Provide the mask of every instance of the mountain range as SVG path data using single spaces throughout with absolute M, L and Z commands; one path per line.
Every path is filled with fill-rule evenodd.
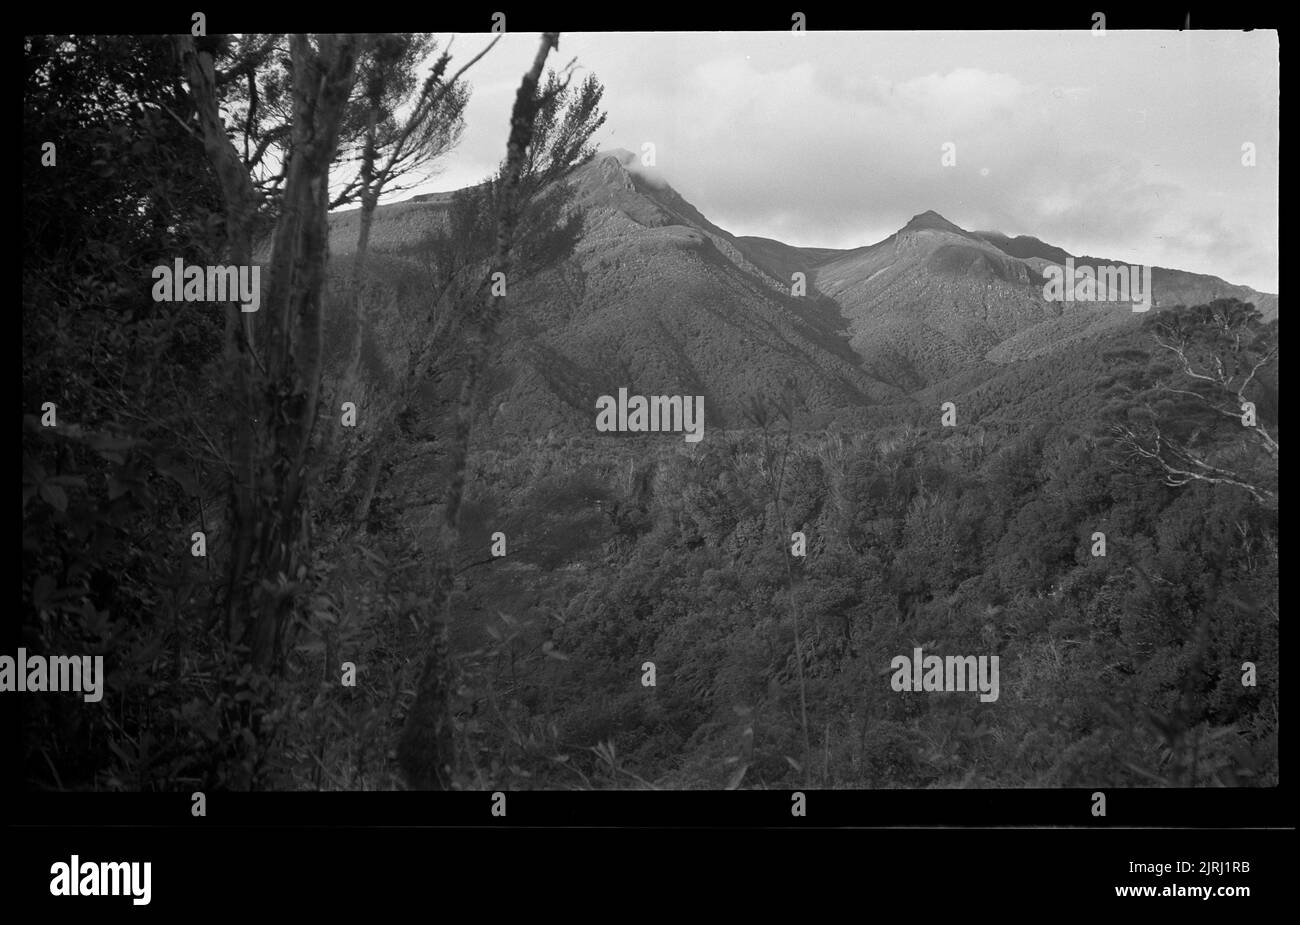
M 809 425 L 936 415 L 939 402 L 952 399 L 983 416 L 1036 418 L 1087 400 L 1059 376 L 1062 365 L 1104 367 L 1105 354 L 1132 336 L 1142 315 L 1123 302 L 1050 301 L 1044 297 L 1045 269 L 1074 257 L 1077 266 L 1124 263 L 1068 252 L 1035 238 L 963 229 L 933 211 L 921 212 L 888 238 L 867 246 L 845 249 L 797 247 L 762 237 L 736 236 L 717 226 L 662 179 L 640 168 L 635 154 L 618 149 L 600 154 L 570 174 L 574 205 L 584 216 L 583 232 L 573 253 L 519 284 L 502 326 L 487 408 L 494 427 L 510 432 L 544 432 L 555 427 L 591 428 L 595 398 L 626 386 L 632 394 L 703 395 L 710 428 L 741 426 L 748 396 L 758 392 L 774 394 L 792 377 L 806 400 Z M 372 355 L 385 356 L 410 337 L 418 318 L 420 242 L 442 226 L 452 194 L 423 195 L 376 210 L 370 279 Z M 1229 296 L 1253 303 L 1266 318 L 1277 316 L 1277 297 L 1202 274 L 1154 266 L 1151 280 L 1156 307 L 1202 303 Z M 345 264 L 356 243 L 356 212 L 331 215 L 331 254 Z M 802 272 L 807 292 L 792 293 L 792 280 Z

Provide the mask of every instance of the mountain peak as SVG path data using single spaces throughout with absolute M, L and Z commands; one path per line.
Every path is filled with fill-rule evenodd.
M 636 157 L 636 155 L 624 148 L 609 148 L 600 150 L 596 156 L 598 160 L 610 157 L 614 158 L 619 164 L 625 166 L 631 163 Z
M 913 217 L 901 230 L 922 230 L 926 229 L 947 231 L 964 234 L 963 230 L 933 210 L 929 210 Z
M 666 180 L 654 166 L 643 164 L 641 156 L 624 148 L 609 148 L 600 150 L 592 162 L 608 165 L 611 160 L 626 174 L 632 175 L 654 189 L 663 190 L 670 188 Z

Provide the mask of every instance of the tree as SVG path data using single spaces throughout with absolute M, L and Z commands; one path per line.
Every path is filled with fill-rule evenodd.
M 386 420 L 367 450 L 368 468 L 352 520 L 365 524 L 380 474 L 397 442 L 397 419 L 412 418 L 422 385 L 432 379 L 452 382 L 459 402 L 459 384 L 466 372 L 475 332 L 465 333 L 476 317 L 471 308 L 483 299 L 484 280 L 496 270 L 497 218 L 502 212 L 504 166 L 485 183 L 457 192 L 452 198 L 443 229 L 419 244 L 429 284 L 428 335 L 412 340 L 406 378 L 397 397 L 399 416 Z M 558 263 L 572 252 L 582 228 L 581 215 L 569 209 L 573 191 L 559 179 L 570 170 L 596 153 L 589 140 L 606 118 L 599 108 L 604 89 L 593 75 L 577 86 L 552 71 L 538 95 L 536 123 L 542 129 L 529 148 L 517 191 L 517 224 L 511 256 L 509 287 L 515 287 L 537 272 Z M 352 363 L 358 364 L 360 343 L 355 342 Z
M 328 251 L 327 209 L 359 198 L 362 206 L 362 239 L 352 266 L 350 290 L 357 302 L 358 328 L 347 376 L 355 380 L 365 316 L 361 293 L 370 221 L 381 193 L 456 142 L 468 93 L 458 77 L 487 51 L 482 51 L 448 79 L 450 57 L 446 50 L 436 59 L 404 118 L 396 114 L 415 89 L 414 68 L 435 46 L 429 37 L 383 34 L 366 36 L 260 36 L 200 42 L 186 36 L 177 41 L 204 146 L 223 189 L 227 251 L 233 264 L 250 264 L 255 243 L 269 230 L 270 251 L 267 292 L 261 311 L 251 317 L 232 304 L 227 310 L 226 364 L 231 376 L 231 525 L 233 534 L 225 612 L 228 635 L 236 615 L 247 615 L 240 637 L 251 646 L 253 665 L 270 669 L 282 656 L 284 627 L 306 570 L 313 433 L 320 402 L 323 292 Z M 360 163 L 356 173 L 331 196 L 329 179 L 343 148 Z M 230 66 L 218 72 L 215 58 L 223 53 Z M 225 103 L 235 128 L 229 129 L 221 113 Z
M 235 302 L 227 306 L 227 357 L 232 380 L 231 477 L 232 546 L 226 604 L 226 629 L 229 634 L 236 614 L 244 619 L 242 639 L 250 645 L 253 666 L 266 670 L 280 659 L 284 626 L 298 586 L 306 572 L 308 456 L 319 396 L 323 289 L 327 257 L 328 178 L 364 40 L 354 35 L 291 36 L 289 42 L 291 123 L 283 136 L 289 146 L 273 233 L 266 291 L 259 313 L 243 313 Z M 231 264 L 251 265 L 255 222 L 264 200 L 222 120 L 213 43 L 179 37 L 178 49 L 208 157 L 220 183 L 225 203 L 226 241 Z
M 1276 404 L 1278 348 L 1278 321 L 1265 323 L 1253 306 L 1225 298 L 1206 305 L 1161 312 L 1145 320 L 1144 327 L 1157 349 L 1147 370 L 1126 388 L 1129 409 L 1125 419 L 1112 427 L 1118 443 L 1132 457 L 1156 464 L 1166 484 L 1177 487 L 1196 482 L 1230 485 L 1243 489 L 1262 504 L 1277 505 L 1277 446 Z
M 549 50 L 558 47 L 558 33 L 545 33 L 530 69 L 523 77 L 513 105 L 505 163 L 494 179 L 462 200 L 462 219 L 474 230 L 470 240 L 486 243 L 484 216 L 494 216 L 493 246 L 485 267 L 477 249 L 471 247 L 450 271 L 442 296 L 450 300 L 449 324 L 454 326 L 460 351 L 456 372 L 460 381 L 447 457 L 449 480 L 442 511 L 444 541 L 432 594 L 425 607 L 423 664 L 414 704 L 408 713 L 399 745 L 399 761 L 409 786 L 416 789 L 447 789 L 452 779 L 456 762 L 449 694 L 454 688 L 447 632 L 449 599 L 455 577 L 453 552 L 458 531 L 470 437 L 477 401 L 506 300 L 495 292 L 494 274 L 511 277 L 517 233 L 523 250 L 528 250 L 530 230 L 546 231 L 547 218 L 535 225 L 552 195 L 564 195 L 555 185 L 567 171 L 593 154 L 590 137 L 605 119 L 598 109 L 601 86 L 591 78 L 571 97 L 568 73 L 540 81 Z M 476 202 L 489 208 L 463 208 Z M 570 234 L 578 226 L 568 223 Z
M 387 34 L 373 37 L 359 64 L 360 95 L 353 110 L 363 127 L 353 145 L 358 169 L 331 201 L 331 209 L 359 200 L 358 240 L 348 284 L 355 311 L 355 326 L 342 388 L 346 392 L 357 384 L 367 318 L 362 288 L 374 213 L 382 194 L 401 190 L 400 180 L 453 149 L 463 128 L 463 113 L 469 97 L 468 88 L 458 79 L 496 44 L 496 38 L 448 79 L 446 73 L 452 58 L 447 50 L 438 57 L 420 88 L 415 93 L 415 67 L 437 48 L 431 37 L 411 34 Z M 396 110 L 409 104 L 409 114 L 399 118 Z

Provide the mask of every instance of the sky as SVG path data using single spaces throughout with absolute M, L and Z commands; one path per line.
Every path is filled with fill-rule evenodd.
M 1207 273 L 1266 292 L 1278 292 L 1279 46 L 1277 32 L 1079 32 L 567 33 L 552 64 L 576 58 L 578 79 L 593 72 L 604 85 L 607 122 L 595 139 L 599 146 L 640 152 L 653 143 L 656 172 L 711 220 L 733 234 L 766 236 L 799 246 L 853 247 L 881 241 L 917 214 L 933 209 L 963 228 L 1032 235 L 1072 253 Z M 513 96 L 538 47 L 537 34 L 509 34 L 465 75 L 473 90 L 461 144 L 437 164 L 429 180 L 400 195 L 459 188 L 483 180 L 503 158 Z M 486 45 L 487 35 L 456 35 L 453 68 Z M 1243 145 L 1253 145 L 1255 167 L 1243 165 Z

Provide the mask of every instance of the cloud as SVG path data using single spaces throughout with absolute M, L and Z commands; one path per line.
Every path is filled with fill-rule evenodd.
M 1278 70 L 1276 33 L 1114 33 L 1101 42 L 1084 33 L 900 33 L 672 33 L 565 36 L 566 50 L 605 83 L 608 121 L 597 142 L 639 154 L 646 142 L 655 144 L 656 167 L 642 168 L 649 183 L 665 179 L 710 218 L 732 232 L 777 237 L 795 244 L 847 247 L 880 241 L 916 214 L 932 208 L 963 227 L 1034 235 L 1070 250 L 1206 272 L 1270 291 L 1276 291 Z M 441 189 L 495 166 L 503 149 L 509 102 L 534 44 L 517 36 L 495 72 L 484 73 L 471 103 L 466 140 Z M 1248 170 L 1239 163 L 1243 140 L 1259 145 L 1259 166 Z M 955 146 L 956 165 L 943 166 L 944 144 Z

